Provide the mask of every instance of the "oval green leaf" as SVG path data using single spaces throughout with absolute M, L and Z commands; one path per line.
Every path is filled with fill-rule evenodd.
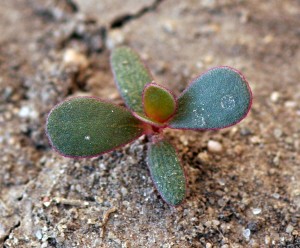
M 185 198 L 186 194 L 186 182 L 185 175 L 174 148 L 168 141 L 164 140 L 159 140 L 149 145 L 148 155 L 147 160 L 152 179 L 156 187 L 160 193 L 163 198 L 168 204 L 176 206 L 183 202 Z
M 132 111 L 137 112 L 143 112 L 142 97 L 142 93 L 145 85 L 153 80 L 148 70 L 143 63 L 140 58 L 138 54 L 131 49 L 127 47 L 119 47 L 112 51 L 111 58 L 111 64 L 117 86 L 126 104 Z
M 77 97 L 63 102 L 54 108 L 50 113 L 47 120 L 47 133 L 50 141 L 54 148 L 60 153 L 65 156 L 76 157 L 92 157 L 109 151 L 132 141 L 142 135 L 144 131 L 143 124 L 138 120 L 126 109 L 107 102 L 103 102 L 97 99 L 88 97 Z
M 143 97 L 144 111 L 145 113 L 149 118 L 161 123 L 162 123 L 168 120 L 174 113 L 176 109 L 176 102 L 174 96 L 167 90 L 161 86 L 154 83 L 150 83 L 145 86 L 145 88 L 143 92 Z
M 219 129 L 233 125 L 240 121 L 246 116 L 250 109 L 252 101 L 252 94 L 249 86 L 245 78 L 236 70 L 228 67 L 218 67 L 210 70 L 203 74 L 192 82 L 190 86 L 184 91 L 178 99 L 178 109 L 175 115 L 169 124 L 169 127 L 177 129 Z

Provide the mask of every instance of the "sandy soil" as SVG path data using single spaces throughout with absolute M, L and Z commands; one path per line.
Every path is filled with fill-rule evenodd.
M 188 0 L 184 1 L 160 0 L 144 1 L 50 0 L 2 0 L 0 6 L 0 231 L 0 243 L 5 247 L 181 247 L 300 247 L 300 124 L 300 2 L 296 0 L 277 1 L 241 0 Z M 241 70 L 249 81 L 254 93 L 253 107 L 248 117 L 238 125 L 224 130 L 203 132 L 166 130 L 166 135 L 176 146 L 188 176 L 188 198 L 180 208 L 173 208 L 166 205 L 153 187 L 145 161 L 147 141 L 144 136 L 132 144 L 97 158 L 80 160 L 63 158 L 51 150 L 44 133 L 46 115 L 51 107 L 67 97 L 79 95 L 93 95 L 123 104 L 114 85 L 109 63 L 110 49 L 121 44 L 126 44 L 136 49 L 147 63 L 159 83 L 171 88 L 178 94 L 184 89 L 190 80 L 208 68 L 219 65 L 228 65 Z M 216 154 L 207 146 L 210 139 L 222 144 L 222 151 Z

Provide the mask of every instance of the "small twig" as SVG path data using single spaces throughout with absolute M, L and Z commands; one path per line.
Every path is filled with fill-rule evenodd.
M 113 207 L 109 209 L 103 214 L 102 225 L 102 229 L 100 234 L 100 238 L 103 238 L 104 236 L 105 229 L 105 225 L 106 225 L 109 219 L 111 213 L 113 213 L 117 211 L 117 208 L 115 207 Z

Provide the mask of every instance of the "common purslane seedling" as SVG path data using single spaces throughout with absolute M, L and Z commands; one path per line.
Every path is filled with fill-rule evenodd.
M 147 154 L 147 162 L 153 181 L 164 200 L 171 205 L 179 205 L 185 199 L 186 191 L 186 180 L 184 171 L 180 163 L 174 148 L 163 136 L 162 132 L 164 128 L 197 130 L 220 129 L 236 124 L 246 116 L 251 106 L 252 96 L 250 88 L 244 77 L 236 70 L 226 66 L 212 68 L 198 77 L 176 98 L 170 91 L 154 82 L 152 76 L 134 51 L 126 47 L 120 47 L 113 51 L 111 57 L 111 64 L 117 86 L 126 104 L 126 108 L 92 97 L 75 97 L 67 100 L 54 107 L 49 114 L 47 121 L 47 134 L 51 144 L 62 156 L 79 158 L 92 157 L 108 152 L 131 142 L 144 134 L 151 136 Z

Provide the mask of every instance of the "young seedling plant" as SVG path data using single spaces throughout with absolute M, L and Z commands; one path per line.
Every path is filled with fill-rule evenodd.
M 54 107 L 49 114 L 46 126 L 48 138 L 54 149 L 62 155 L 68 157 L 79 158 L 99 156 L 131 142 L 145 134 L 150 136 L 147 155 L 147 162 L 153 182 L 164 200 L 170 205 L 177 206 L 185 200 L 187 183 L 184 171 L 177 156 L 175 148 L 163 136 L 162 132 L 164 128 L 198 130 L 215 130 L 231 126 L 242 120 L 250 110 L 252 99 L 250 87 L 242 74 L 233 68 L 223 66 L 210 69 L 192 81 L 188 87 L 176 98 L 169 90 L 154 82 L 148 70 L 135 52 L 127 47 L 118 47 L 111 53 L 111 64 L 117 86 L 126 104 L 126 108 L 92 97 L 74 97 L 63 102 Z

